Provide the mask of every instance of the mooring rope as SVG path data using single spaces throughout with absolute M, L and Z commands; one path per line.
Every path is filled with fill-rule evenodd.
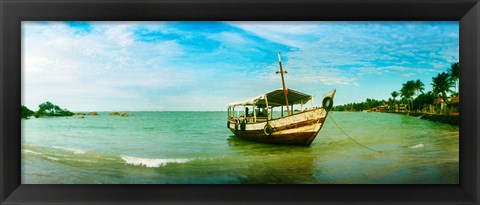
M 337 123 L 333 118 L 331 114 L 329 116 L 330 118 L 334 123 L 339 130 L 343 132 L 343 134 L 349 138 L 351 140 L 357 144 L 367 149 L 381 153 L 385 151 L 382 151 L 378 150 L 371 148 L 370 148 L 360 143 L 354 139 L 343 130 Z

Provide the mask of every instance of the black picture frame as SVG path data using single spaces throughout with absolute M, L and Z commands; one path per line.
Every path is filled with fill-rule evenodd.
M 431 204 L 479 204 L 479 133 L 480 29 L 480 0 L 333 0 L 189 0 L 117 0 L 0 0 L 0 54 L 0 161 L 0 204 L 56 204 L 60 203 L 79 204 L 251 204 L 406 204 L 410 203 Z M 238 20 L 257 21 L 261 20 L 278 21 L 316 20 L 391 21 L 447 20 L 460 22 L 460 90 L 462 94 L 460 122 L 460 185 L 454 185 L 22 185 L 20 179 L 21 169 L 20 148 L 21 56 L 21 21 L 37 21 L 35 20 L 50 21 L 73 20 L 96 21 L 104 21 L 199 20 Z

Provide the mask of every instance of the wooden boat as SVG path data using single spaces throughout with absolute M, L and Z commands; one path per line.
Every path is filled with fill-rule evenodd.
M 280 72 L 276 72 L 282 74 L 282 81 L 283 89 L 278 89 L 253 98 L 238 102 L 228 104 L 228 114 L 227 127 L 237 136 L 250 140 L 268 143 L 285 144 L 310 145 L 320 131 L 333 104 L 333 100 L 336 90 L 333 90 L 323 95 L 322 100 L 322 107 L 314 107 L 314 96 L 290 89 L 286 89 L 283 76 L 284 72 L 283 70 L 279 53 Z M 310 101 L 312 106 L 303 110 L 303 106 Z M 300 110 L 294 110 L 294 105 L 300 106 Z M 287 107 L 287 114 L 285 117 L 283 107 Z M 280 112 L 274 112 L 274 108 L 276 109 L 281 108 Z

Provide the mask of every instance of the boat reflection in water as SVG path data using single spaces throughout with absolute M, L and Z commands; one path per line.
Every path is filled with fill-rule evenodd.
M 238 164 L 242 162 L 243 166 L 237 168 L 235 175 L 239 183 L 244 184 L 315 184 L 322 183 L 315 177 L 315 173 L 319 173 L 319 169 L 315 167 L 316 158 L 310 147 L 281 145 L 272 145 L 261 143 L 257 143 L 240 138 L 236 136 L 231 136 L 228 140 L 228 144 L 230 148 L 238 154 L 235 155 L 240 155 L 243 160 L 236 160 Z

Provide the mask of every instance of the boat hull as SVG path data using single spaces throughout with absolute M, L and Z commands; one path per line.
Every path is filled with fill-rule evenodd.
M 268 121 L 273 130 L 270 135 L 263 129 L 267 126 L 267 122 L 255 123 L 247 123 L 244 130 L 241 129 L 237 121 L 231 119 L 228 127 L 236 136 L 250 140 L 267 143 L 282 144 L 289 144 L 309 146 L 316 137 L 323 125 L 329 111 L 322 108 L 318 108 L 312 110 Z

